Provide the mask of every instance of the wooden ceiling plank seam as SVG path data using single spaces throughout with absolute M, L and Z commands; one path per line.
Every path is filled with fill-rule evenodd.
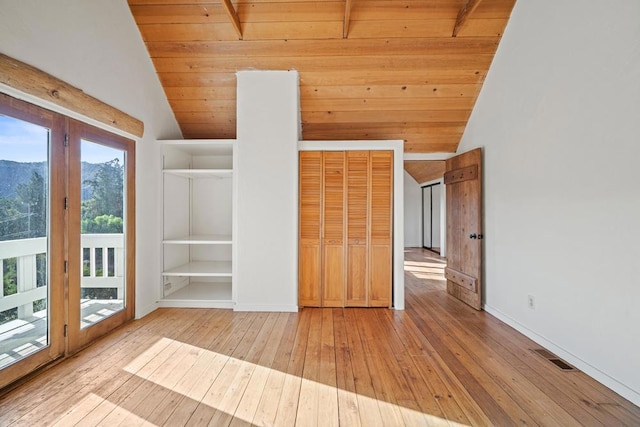
M 431 70 L 418 72 L 412 71 L 395 71 L 391 70 L 359 71 L 338 70 L 328 71 L 311 71 L 299 70 L 301 86 L 309 85 L 320 86 L 351 85 L 377 85 L 408 84 L 481 84 L 488 71 L 483 69 L 469 70 Z M 226 86 L 236 86 L 236 77 L 235 72 L 203 72 L 196 70 L 192 72 L 157 72 L 163 86 L 171 87 L 190 86 L 205 86 L 209 85 Z
M 409 71 L 426 73 L 431 70 L 477 69 L 488 70 L 494 55 L 480 54 L 455 55 L 410 55 L 386 56 L 363 56 L 355 57 L 346 63 L 343 56 L 324 56 L 320 62 L 316 57 L 309 57 L 305 56 L 280 58 L 266 57 L 216 57 L 195 59 L 181 58 L 155 58 L 153 62 L 158 72 L 234 72 L 245 69 L 260 69 L 287 70 L 292 69 L 310 71 L 329 71 L 339 69 L 346 71 L 380 70 Z
M 456 37 L 460 31 L 467 23 L 470 17 L 480 4 L 482 0 L 468 0 L 464 6 L 460 10 L 457 16 L 453 30 L 452 37 Z
M 500 38 L 493 36 L 487 37 L 433 38 L 396 38 L 366 39 L 318 40 L 275 40 L 271 41 L 257 40 L 245 40 L 241 43 L 234 41 L 146 42 L 151 58 L 162 57 L 187 57 L 191 58 L 210 57 L 219 55 L 228 56 L 272 56 L 276 57 L 305 55 L 310 56 L 337 56 L 370 55 L 374 54 L 387 56 L 398 55 L 408 55 L 418 52 L 462 54 L 489 54 L 494 55 Z
M 240 40 L 244 39 L 243 38 L 242 28 L 241 27 L 239 18 L 237 13 L 233 5 L 230 0 L 221 0 L 221 3 L 231 22 Z
M 350 22 L 350 18 L 352 6 L 352 0 L 345 0 L 344 19 L 343 33 L 343 37 L 344 39 L 348 38 Z
M 467 121 L 471 112 L 468 108 L 458 110 L 437 110 L 433 111 L 415 110 L 393 111 L 386 110 L 374 111 L 306 111 L 302 112 L 301 117 L 302 124 L 311 123 L 339 123 L 362 122 L 375 122 L 402 123 L 409 121 L 414 122 L 452 122 Z

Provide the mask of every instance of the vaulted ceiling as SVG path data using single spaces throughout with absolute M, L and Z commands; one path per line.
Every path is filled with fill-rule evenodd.
M 236 71 L 249 69 L 298 70 L 300 77 L 300 98 L 303 140 L 403 139 L 406 153 L 455 152 L 516 0 L 345 0 L 341 1 L 277 0 L 217 0 L 129 0 L 129 4 L 172 108 L 185 138 L 236 138 Z

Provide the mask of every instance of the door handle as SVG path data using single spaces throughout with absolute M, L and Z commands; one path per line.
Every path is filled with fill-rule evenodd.
M 475 239 L 482 240 L 484 236 L 481 234 L 472 233 L 469 237 L 471 239 Z

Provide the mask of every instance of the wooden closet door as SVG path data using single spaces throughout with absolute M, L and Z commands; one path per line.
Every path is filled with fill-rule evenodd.
M 369 297 L 369 307 L 390 307 L 392 303 L 391 297 L 392 281 L 392 230 L 393 176 L 393 151 L 372 151 L 370 155 L 370 196 L 371 200 L 370 215 L 370 240 L 369 263 L 370 268 Z
M 369 172 L 369 151 L 347 151 L 346 156 L 346 180 L 347 234 L 346 285 L 346 307 L 368 306 L 368 240 L 369 196 L 368 192 Z
M 344 307 L 345 272 L 344 264 L 345 211 L 344 206 L 345 190 L 345 152 L 323 152 L 324 183 L 323 201 L 322 268 L 322 306 L 327 307 Z
M 321 306 L 321 245 L 322 183 L 323 179 L 322 160 L 322 152 L 299 152 L 299 198 L 300 202 L 299 219 L 299 306 Z

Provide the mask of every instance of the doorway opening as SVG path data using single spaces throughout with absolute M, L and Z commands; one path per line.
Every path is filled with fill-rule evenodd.
M 428 185 L 422 186 L 422 248 L 430 250 L 439 254 L 441 253 L 443 233 L 442 230 L 442 222 L 443 218 L 442 211 L 443 206 L 442 201 L 442 187 L 441 183 L 434 183 Z

